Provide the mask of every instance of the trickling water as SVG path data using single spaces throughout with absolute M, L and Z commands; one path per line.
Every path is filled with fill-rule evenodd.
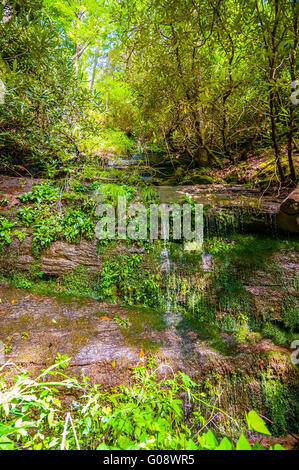
M 213 270 L 213 262 L 212 255 L 204 252 L 203 251 L 201 255 L 202 257 L 202 270 L 205 271 L 209 272 Z
M 168 249 L 165 244 L 162 250 L 160 255 L 162 260 L 163 260 L 161 266 L 160 265 L 160 270 L 168 273 L 169 275 L 170 269 L 170 262 Z
M 275 214 L 270 213 L 269 215 L 268 213 L 269 226 L 270 224 L 271 232 L 272 236 L 276 238 L 278 237 L 278 232 L 277 219 L 277 215 Z
M 160 268 L 160 270 L 164 271 L 166 276 L 166 283 L 167 289 L 165 301 L 163 302 L 164 318 L 166 324 L 170 327 L 175 327 L 182 321 L 182 317 L 177 307 L 177 301 L 178 295 L 176 287 L 176 281 L 175 272 L 171 273 L 171 262 L 169 256 L 169 251 L 166 240 L 164 240 L 164 245 L 162 250 L 160 254 L 162 261 Z M 166 228 L 162 226 L 162 234 L 164 229 Z

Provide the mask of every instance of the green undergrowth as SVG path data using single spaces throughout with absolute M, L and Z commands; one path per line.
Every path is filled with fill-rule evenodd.
M 295 272 L 292 280 L 287 279 L 281 270 L 280 266 L 275 257 L 276 254 L 290 251 L 298 253 L 299 245 L 295 239 L 286 240 L 282 239 L 276 239 L 260 235 L 236 235 L 228 239 L 216 239 L 208 240 L 206 244 L 207 250 L 213 255 L 215 266 L 211 287 L 214 294 L 214 301 L 207 301 L 215 306 L 215 318 L 217 324 L 216 312 L 226 312 L 225 318 L 220 314 L 221 326 L 224 331 L 233 317 L 240 326 L 247 322 L 250 329 L 262 332 L 263 336 L 270 337 L 277 344 L 288 344 L 298 332 L 298 304 L 297 295 L 298 289 Z M 283 299 L 280 306 L 272 304 L 270 300 L 265 304 L 263 312 L 257 311 L 253 301 L 253 295 L 244 287 L 256 283 L 255 277 L 260 271 L 264 273 L 273 284 L 275 289 L 280 289 Z M 279 308 L 281 321 L 272 320 L 272 313 Z M 292 286 L 294 294 L 288 292 Z
M 95 239 L 95 228 L 98 219 L 96 215 L 96 207 L 99 202 L 112 204 L 116 206 L 120 196 L 125 197 L 128 203 L 134 201 L 140 201 L 147 204 L 158 201 L 156 190 L 142 182 L 139 182 L 140 187 L 136 188 L 123 182 L 114 183 L 100 181 L 84 182 L 76 177 L 67 180 L 45 181 L 32 187 L 32 190 L 17 197 L 23 205 L 12 217 L 0 217 L 0 247 L 11 243 L 13 235 L 23 242 L 26 234 L 32 234 L 32 251 L 36 258 L 40 256 L 42 251 L 58 239 L 69 243 L 78 244 L 82 239 L 91 240 Z M 109 245 L 109 240 L 100 240 L 99 245 Z
M 62 296 L 67 295 L 77 297 L 94 298 L 98 300 L 107 300 L 115 303 L 120 301 L 128 305 L 138 305 L 155 306 L 159 305 L 160 290 L 162 278 L 159 274 L 153 274 L 149 271 L 144 269 L 142 265 L 142 255 L 135 254 L 131 255 L 122 254 L 104 262 L 102 267 L 98 273 L 92 274 L 88 273 L 86 267 L 82 266 L 75 268 L 72 272 L 56 277 L 43 275 L 43 273 L 34 267 L 30 273 L 13 273 L 7 278 L 11 286 L 25 289 L 47 295 L 52 294 Z
M 11 386 L 3 377 L 4 365 L 0 370 L 2 377 L 0 383 L 0 450 L 24 449 L 41 450 L 51 449 L 146 450 L 264 450 L 260 444 L 250 445 L 245 434 L 247 429 L 256 431 L 266 435 L 270 434 L 262 418 L 252 410 L 246 415 L 244 420 L 237 420 L 225 411 L 218 408 L 216 400 L 212 405 L 203 391 L 204 385 L 193 382 L 187 374 L 180 373 L 174 374 L 172 378 L 156 381 L 156 367 L 154 363 L 134 368 L 130 385 L 103 391 L 98 385 L 90 385 L 87 376 L 81 379 L 69 378 L 61 370 L 69 359 L 61 357 L 54 365 L 40 374 L 36 379 L 32 379 L 27 372 L 20 371 Z M 216 425 L 220 418 L 233 423 L 238 437 L 233 439 L 220 433 Z M 61 398 L 65 392 L 74 398 L 66 405 Z M 270 446 L 270 450 L 282 450 L 281 445 Z M 186 405 L 188 406 L 188 416 L 183 412 Z

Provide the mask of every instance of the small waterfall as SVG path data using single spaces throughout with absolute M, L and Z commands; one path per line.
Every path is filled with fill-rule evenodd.
M 278 232 L 277 219 L 277 215 L 273 213 L 269 213 L 268 216 L 269 223 L 271 231 L 271 233 L 274 238 L 278 238 Z
M 160 269 L 168 274 L 168 280 L 171 266 L 169 256 L 169 252 L 165 242 L 164 241 L 164 246 L 162 250 L 160 255 L 162 260 L 163 260 L 161 265 L 160 268 Z
M 164 244 L 160 254 L 162 262 L 160 270 L 164 272 L 166 277 L 166 284 L 167 288 L 166 293 L 166 297 L 162 303 L 163 308 L 165 313 L 165 321 L 169 327 L 174 327 L 180 323 L 182 318 L 180 313 L 177 307 L 177 300 L 178 296 L 177 289 L 177 282 L 175 272 L 171 269 L 172 267 L 171 261 L 169 255 L 169 251 L 166 239 L 166 223 L 162 218 L 162 237 L 164 240 Z
M 206 237 L 209 238 L 210 238 L 210 232 L 209 217 L 210 216 L 206 215 L 204 217 L 204 226 L 206 234 Z

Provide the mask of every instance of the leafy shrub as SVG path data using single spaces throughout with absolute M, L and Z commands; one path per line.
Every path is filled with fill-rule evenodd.
M 204 450 L 243 450 L 252 448 L 242 433 L 236 443 L 220 435 L 215 435 L 209 427 L 208 419 L 203 416 L 200 407 L 206 407 L 208 411 L 215 408 L 216 404 L 210 405 L 206 402 L 200 384 L 196 384 L 186 375 L 182 373 L 175 374 L 173 378 L 157 382 L 155 372 L 145 367 L 138 367 L 134 369 L 130 387 L 124 385 L 109 391 L 101 391 L 97 385 L 90 386 L 85 376 L 82 381 L 66 376 L 63 370 L 70 360 L 66 355 L 58 355 L 55 360 L 55 364 L 44 371 L 34 380 L 25 372 L 19 374 L 11 386 L 2 379 L 0 383 L 0 450 L 27 449 L 37 450 L 56 449 L 92 449 L 161 450 L 165 449 Z M 248 429 L 269 434 L 264 422 L 254 411 L 250 411 L 246 417 Z M 68 405 L 67 411 L 59 398 L 58 389 L 72 391 L 79 397 Z M 184 417 L 182 396 L 188 401 L 188 420 Z M 216 407 L 217 411 L 237 424 L 226 412 Z M 264 449 L 259 444 L 255 444 L 252 449 Z M 277 445 L 270 449 L 282 449 Z
M 31 207 L 25 206 L 18 210 L 17 214 L 17 218 L 24 224 L 28 227 L 32 225 L 37 219 L 39 216 L 39 212 L 37 208 L 35 207 Z
M 22 194 L 23 195 L 18 196 L 21 202 L 29 202 L 38 203 L 45 202 L 52 203 L 56 201 L 60 196 L 60 192 L 59 188 L 53 187 L 50 183 L 44 182 L 40 184 L 33 187 L 30 192 Z
M 79 242 L 82 236 L 88 239 L 92 239 L 94 235 L 95 224 L 93 218 L 86 213 L 80 210 L 72 209 L 68 209 L 63 218 L 62 227 L 62 236 L 70 243 Z
M 127 255 L 121 255 L 114 261 L 110 261 L 106 262 L 101 270 L 99 277 L 99 282 L 98 286 L 100 294 L 103 298 L 112 298 L 115 302 L 118 296 L 125 302 L 131 305 L 138 303 L 150 306 L 153 306 L 158 304 L 161 279 L 159 275 L 153 276 L 149 272 L 141 270 L 141 264 L 142 256 L 137 254 L 129 256 Z
M 0 247 L 11 243 L 11 230 L 15 223 L 7 219 L 8 218 L 1 217 L 0 220 Z

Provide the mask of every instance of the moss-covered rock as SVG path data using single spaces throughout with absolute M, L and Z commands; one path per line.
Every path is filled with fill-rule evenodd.
M 283 230 L 296 233 L 299 232 L 299 189 L 294 189 L 296 190 L 292 191 L 282 203 L 280 207 L 277 221 L 279 225 Z
M 214 179 L 210 176 L 206 174 L 201 170 L 192 170 L 185 175 L 181 182 L 181 184 L 212 184 Z

